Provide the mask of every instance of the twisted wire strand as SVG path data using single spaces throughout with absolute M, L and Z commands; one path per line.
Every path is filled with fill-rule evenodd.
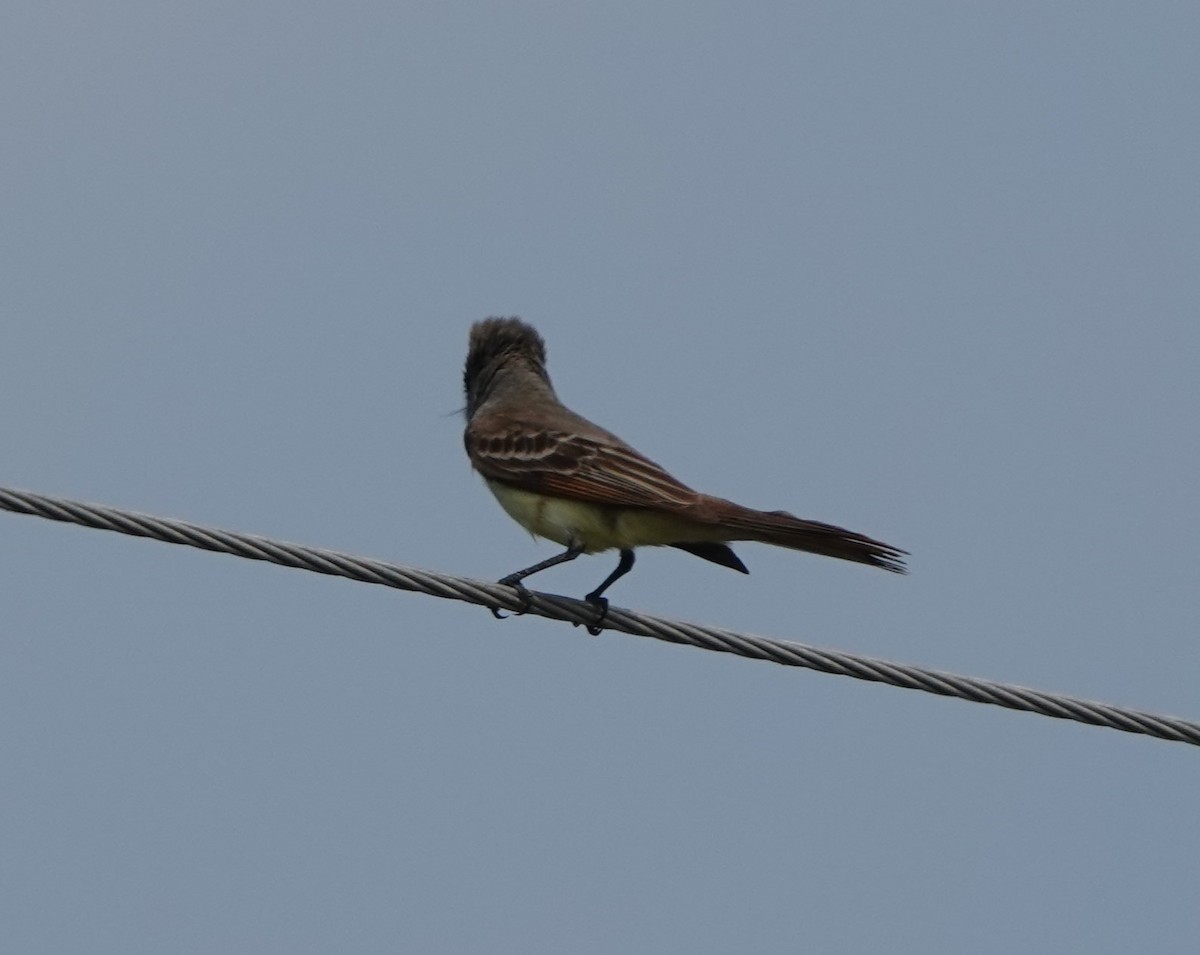
M 630 634 L 793 666 L 1024 711 L 1200 746 L 1200 723 L 1012 685 L 664 618 L 612 606 L 600 626 Z M 531 590 L 527 608 L 512 587 L 418 569 L 322 549 L 0 486 L 0 509 L 268 562 L 299 569 L 515 611 L 526 610 L 553 619 L 588 625 L 595 622 L 596 607 L 580 600 Z

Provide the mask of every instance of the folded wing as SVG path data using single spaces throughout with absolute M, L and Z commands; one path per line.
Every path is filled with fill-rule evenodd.
M 465 440 L 467 451 L 474 466 L 484 477 L 528 490 L 616 506 L 664 508 L 688 513 L 703 506 L 707 498 L 683 484 L 658 465 L 627 445 L 576 434 L 549 430 L 536 431 L 518 430 L 480 435 L 468 429 Z
M 660 509 L 719 532 L 725 541 L 752 540 L 869 565 L 904 574 L 904 550 L 834 525 L 798 518 L 785 511 L 760 511 L 696 492 L 669 474 L 665 469 L 606 432 L 593 436 L 548 429 L 515 428 L 481 435 L 468 428 L 464 442 L 473 465 L 484 477 L 527 490 L 619 507 Z M 736 557 L 711 544 L 712 536 L 707 533 L 696 539 L 710 542 L 709 553 L 700 553 L 705 547 L 683 546 L 684 550 L 746 572 Z

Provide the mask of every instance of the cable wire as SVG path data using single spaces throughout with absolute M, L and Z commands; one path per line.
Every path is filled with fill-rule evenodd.
M 1012 685 L 664 618 L 611 606 L 601 625 L 607 629 L 757 659 L 1024 711 L 1200 746 L 1200 723 Z M 529 606 L 524 606 L 512 587 L 387 563 L 337 552 L 20 490 L 0 487 L 0 508 L 19 513 L 260 560 L 295 568 L 518 612 L 522 610 L 584 626 L 595 623 L 596 607 L 581 600 L 530 590 Z

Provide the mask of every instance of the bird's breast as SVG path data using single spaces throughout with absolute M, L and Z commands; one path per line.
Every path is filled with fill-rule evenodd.
M 621 545 L 613 539 L 615 527 L 612 509 L 595 503 L 565 499 L 519 488 L 488 479 L 487 485 L 503 508 L 512 518 L 533 534 L 566 546 L 576 543 L 582 544 L 586 552 L 606 550 Z
M 579 543 L 587 554 L 611 549 L 670 544 L 685 541 L 703 541 L 724 539 L 716 530 L 655 509 L 621 507 L 546 495 L 487 479 L 487 485 L 507 513 L 531 533 L 565 546 Z

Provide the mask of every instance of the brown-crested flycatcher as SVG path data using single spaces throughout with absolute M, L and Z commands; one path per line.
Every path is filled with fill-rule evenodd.
M 507 513 L 530 532 L 566 547 L 564 552 L 500 579 L 527 597 L 523 578 L 586 553 L 619 549 L 618 567 L 585 599 L 599 608 L 601 621 L 608 606 L 603 592 L 633 567 L 635 546 L 672 546 L 743 573 L 749 572 L 726 542 L 757 541 L 905 573 L 903 550 L 840 527 L 796 517 L 784 511 L 759 511 L 692 490 L 619 438 L 568 409 L 558 400 L 547 372 L 544 341 L 533 327 L 515 318 L 487 318 L 472 326 L 464 377 L 467 423 L 464 438 L 469 459 Z

